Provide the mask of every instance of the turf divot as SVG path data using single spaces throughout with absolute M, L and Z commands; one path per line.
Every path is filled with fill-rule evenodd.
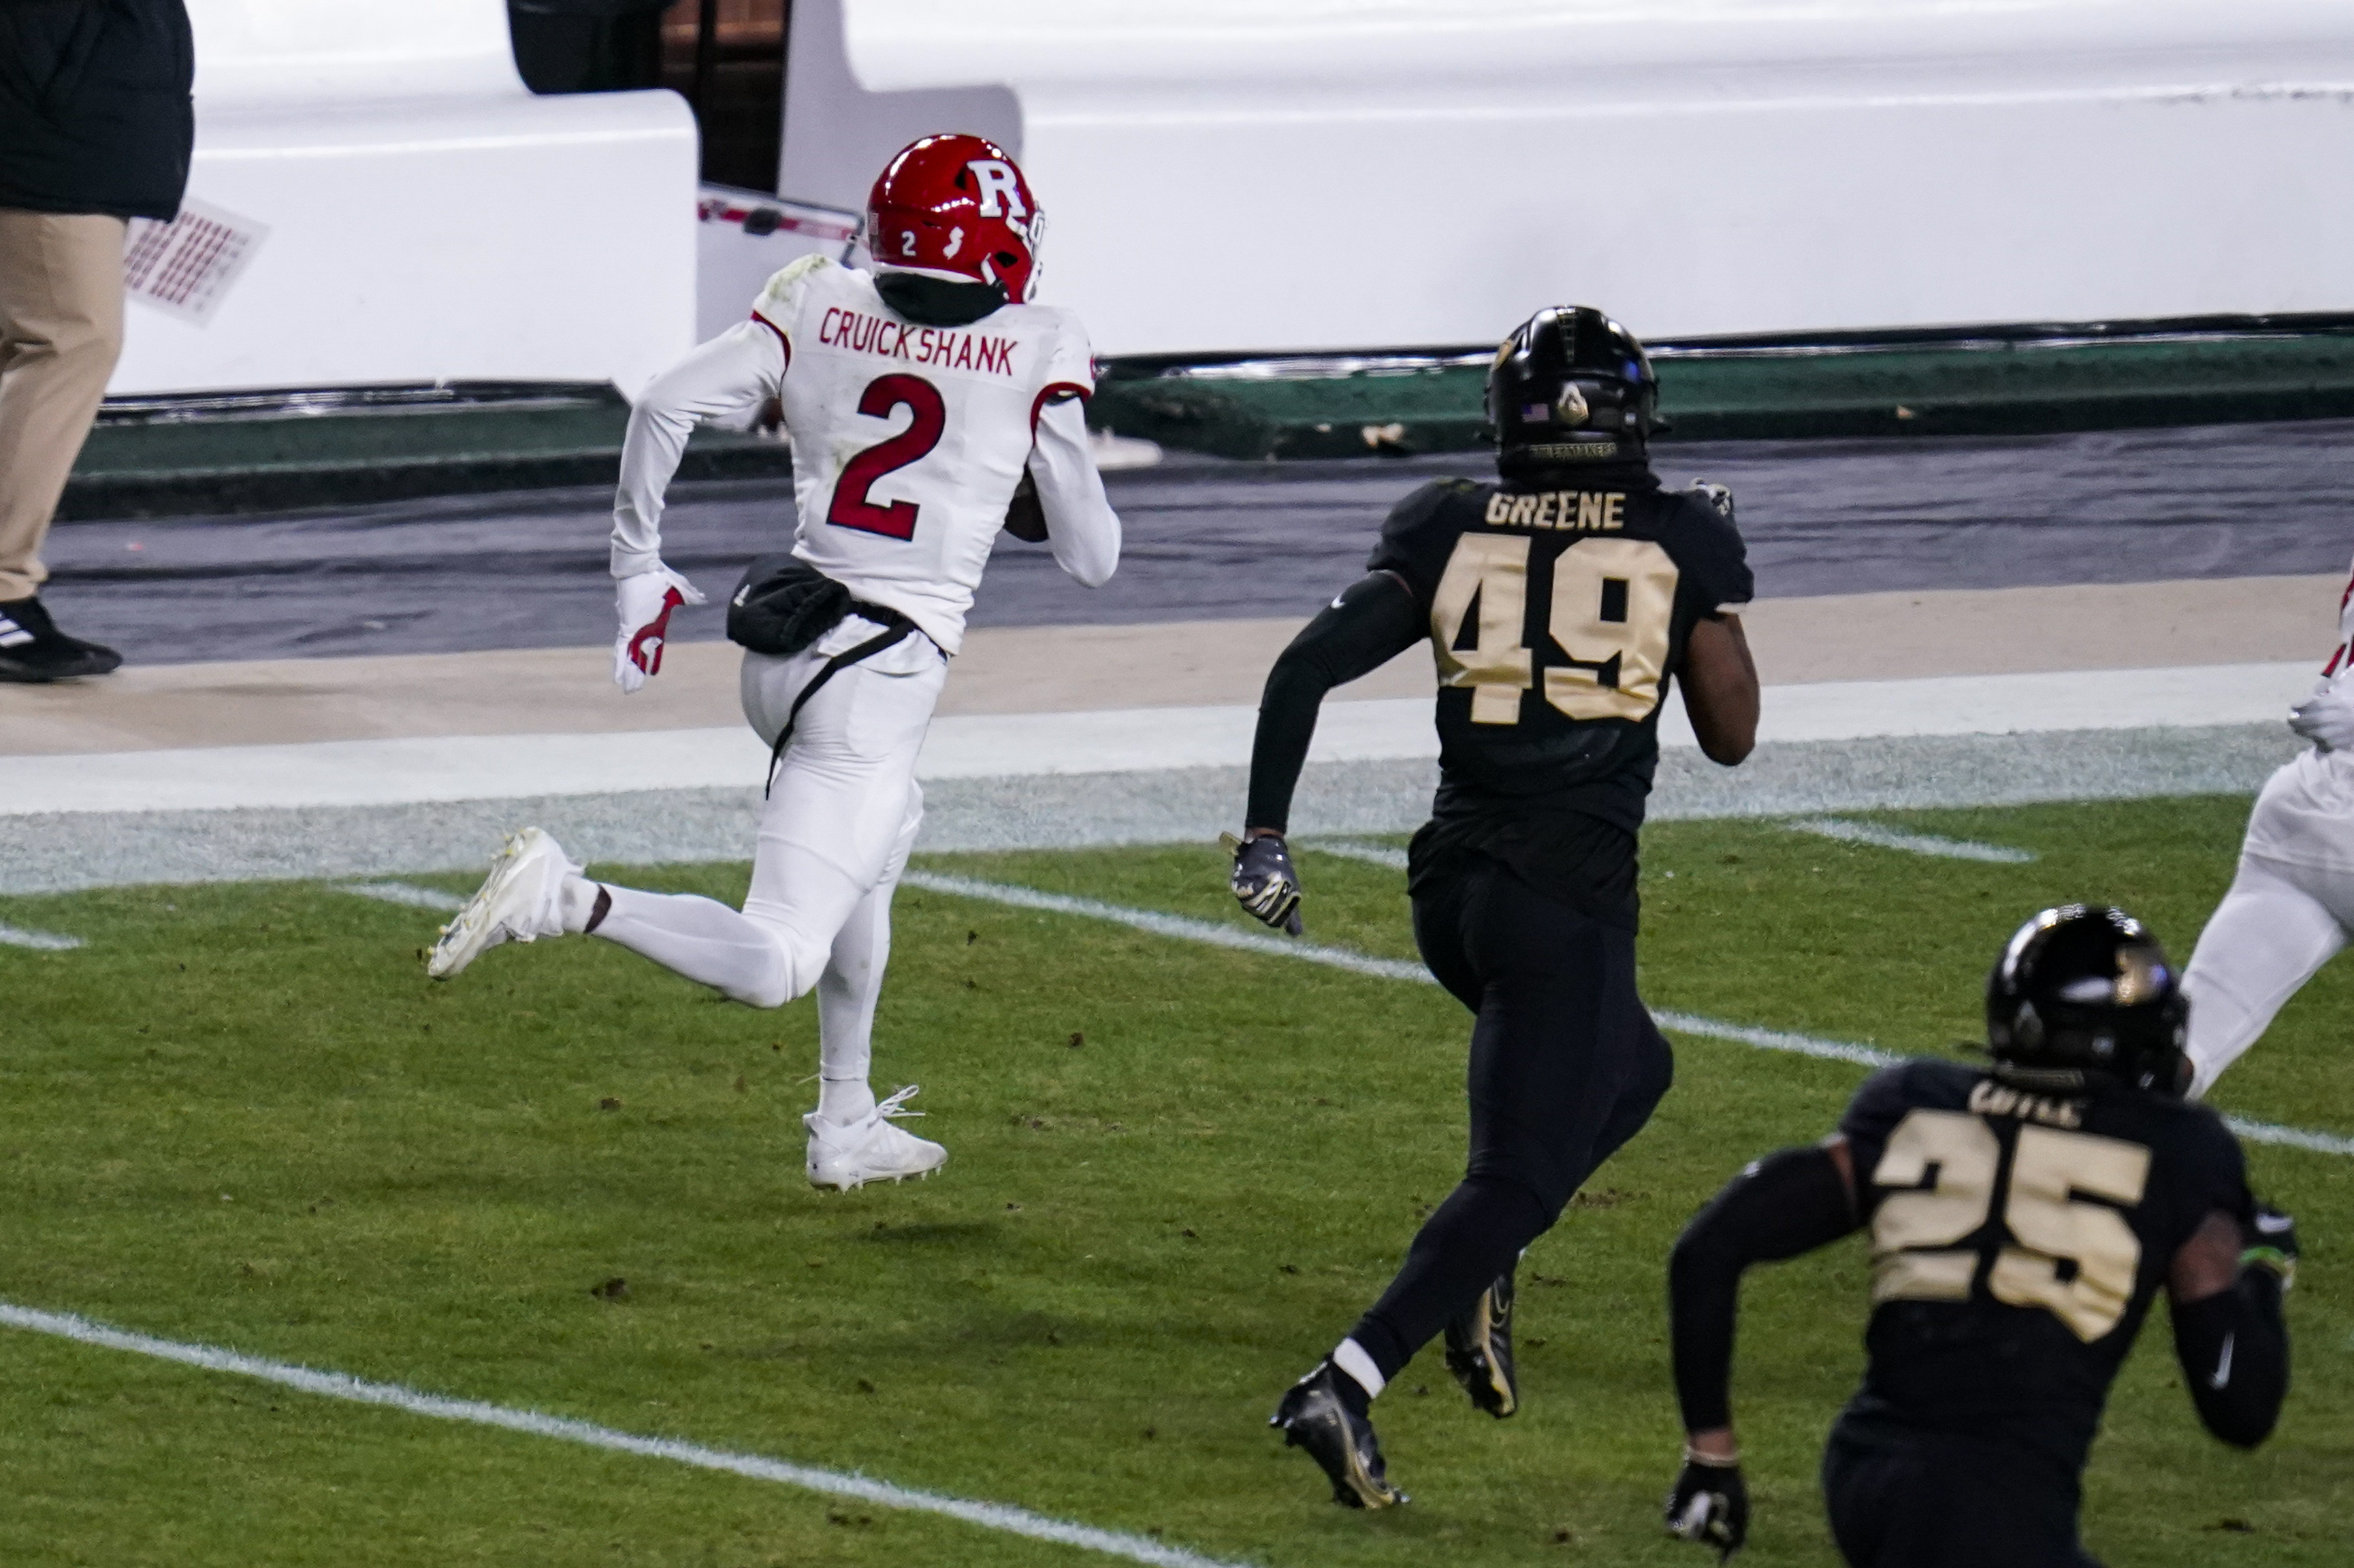
M 218 1347 L 169 1340 L 114 1328 L 80 1317 L 0 1302 L 0 1325 L 214 1372 L 255 1379 L 322 1397 L 401 1410 L 411 1414 L 487 1426 L 775 1483 L 889 1509 L 939 1515 L 984 1528 L 1161 1568 L 1250 1568 L 1249 1564 L 1214 1559 L 1141 1536 L 1063 1520 L 1010 1505 L 960 1499 L 902 1487 L 885 1481 L 667 1438 L 647 1436 L 539 1412 L 455 1398 L 264 1359 Z
M 1419 964 L 1382 959 L 1343 948 L 1252 932 L 1194 918 L 949 874 L 909 870 L 903 882 L 925 890 L 1015 906 L 1106 920 L 1160 936 L 1319 964 L 1373 977 L 1436 985 L 1433 977 Z M 1663 1029 L 1764 1049 L 1876 1068 L 1898 1064 L 1907 1056 L 1874 1046 L 1726 1022 L 1674 1011 L 1654 1009 L 1653 1017 Z M 2225 1116 L 2225 1122 L 2236 1135 L 2248 1140 L 2354 1158 L 2354 1138 Z

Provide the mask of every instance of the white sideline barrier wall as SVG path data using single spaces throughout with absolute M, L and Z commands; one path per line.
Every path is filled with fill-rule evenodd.
M 873 182 L 891 155 L 919 136 L 946 130 L 989 136 L 1019 160 L 1023 155 L 1021 109 L 1013 93 L 994 83 L 918 91 L 875 92 L 861 85 L 845 53 L 844 0 L 792 0 L 779 189 L 794 198 L 863 213 Z
M 1025 165 L 1050 216 L 1044 297 L 1076 309 L 1108 354 L 1485 343 L 1543 302 L 1593 301 L 1646 336 L 2354 309 L 2354 7 L 2332 0 L 845 0 L 848 62 L 873 91 L 1004 82 L 1020 97 Z
M 684 101 L 667 90 L 535 98 L 514 67 L 504 0 L 187 0 L 196 45 L 196 138 L 189 196 L 269 228 L 249 268 L 203 325 L 134 307 L 112 393 L 474 379 L 611 380 L 630 396 L 692 344 L 695 305 L 697 132 Z

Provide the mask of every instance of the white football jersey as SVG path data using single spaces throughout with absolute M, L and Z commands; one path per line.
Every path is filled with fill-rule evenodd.
M 779 394 L 794 457 L 798 526 L 793 553 L 862 598 L 907 615 L 948 652 L 957 652 L 972 597 L 1033 449 L 1041 413 L 1052 400 L 1093 393 L 1092 352 L 1077 320 L 1056 307 L 1011 303 L 967 327 L 928 327 L 907 323 L 885 305 L 870 274 L 812 255 L 775 276 L 754 305 L 753 320 L 776 334 L 787 355 Z

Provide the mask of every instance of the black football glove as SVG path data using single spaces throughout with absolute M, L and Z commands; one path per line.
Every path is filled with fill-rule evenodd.
M 2269 1205 L 2259 1202 L 2249 1226 L 2251 1243 L 2242 1255 L 2242 1267 L 2264 1267 L 2272 1270 L 2279 1278 L 2284 1296 L 2293 1286 L 2300 1249 L 2291 1216 Z
M 1226 833 L 1221 842 L 1235 857 L 1229 886 L 1246 912 L 1269 927 L 1279 928 L 1297 938 L 1304 928 L 1299 911 L 1301 896 L 1300 883 L 1282 836 L 1268 834 L 1245 842 Z
M 1721 1564 L 1744 1545 L 1749 1518 L 1749 1503 L 1737 1460 L 1714 1461 L 1687 1452 L 1685 1461 L 1663 1509 L 1668 1531 L 1679 1538 L 1718 1548 Z

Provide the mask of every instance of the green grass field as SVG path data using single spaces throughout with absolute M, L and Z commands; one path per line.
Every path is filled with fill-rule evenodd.
M 876 1053 L 879 1087 L 914 1081 L 951 1162 L 932 1181 L 833 1195 L 803 1184 L 798 1115 L 815 1100 L 812 1005 L 765 1014 L 722 1002 L 602 942 L 501 948 L 451 985 L 426 982 L 418 958 L 437 917 L 314 884 L 141 889 L 0 901 L 0 922 L 84 938 L 70 953 L 0 948 L 0 1298 L 151 1334 L 1001 1502 L 1257 1564 L 1710 1563 L 1656 1522 L 1679 1448 L 1663 1341 L 1664 1255 L 1688 1214 L 1751 1155 L 1829 1129 L 1860 1068 L 1679 1036 L 1679 1081 L 1654 1120 L 1532 1253 L 1522 1272 L 1523 1415 L 1501 1424 L 1473 1414 L 1428 1351 L 1376 1407 L 1393 1475 L 1417 1500 L 1378 1517 L 1347 1512 L 1263 1425 L 1276 1396 L 1352 1323 L 1460 1168 L 1465 1014 L 1438 990 L 916 889 L 903 891 Z M 0 1561 L 12 1564 L 1079 1564 L 1095 1553 L 643 1458 L 338 1402 L 29 1332 L 0 1330 Z M 2069 896 L 2126 903 L 2185 957 L 2232 868 L 2245 800 L 2199 800 L 1887 816 L 1888 823 L 2038 851 L 2025 866 L 1926 859 L 1745 823 L 1659 824 L 1646 838 L 1645 995 L 1657 1007 L 1925 1053 L 1973 1036 L 1986 963 L 2026 913 Z M 2207 1440 L 2177 1382 L 2162 1309 L 2121 1378 L 2088 1481 L 2087 1542 L 2113 1564 L 2343 1564 L 2354 1556 L 2354 1159 L 2256 1146 L 2258 1186 L 2299 1215 L 2309 1253 L 2292 1304 L 2296 1383 L 2278 1435 L 2253 1457 Z M 1812 1477 L 1821 1435 L 1858 1375 L 1867 1264 L 1854 1240 L 1752 1279 L 1735 1387 L 1758 1511 L 1749 1563 L 1832 1563 Z M 2325 969 L 2216 1096 L 2228 1111 L 2305 1128 L 2354 1133 L 2354 964 Z M 1238 925 L 1214 847 L 932 858 L 934 869 Z M 1311 939 L 1410 959 L 1402 874 L 1309 852 Z M 640 885 L 738 896 L 743 866 L 632 870 Z

